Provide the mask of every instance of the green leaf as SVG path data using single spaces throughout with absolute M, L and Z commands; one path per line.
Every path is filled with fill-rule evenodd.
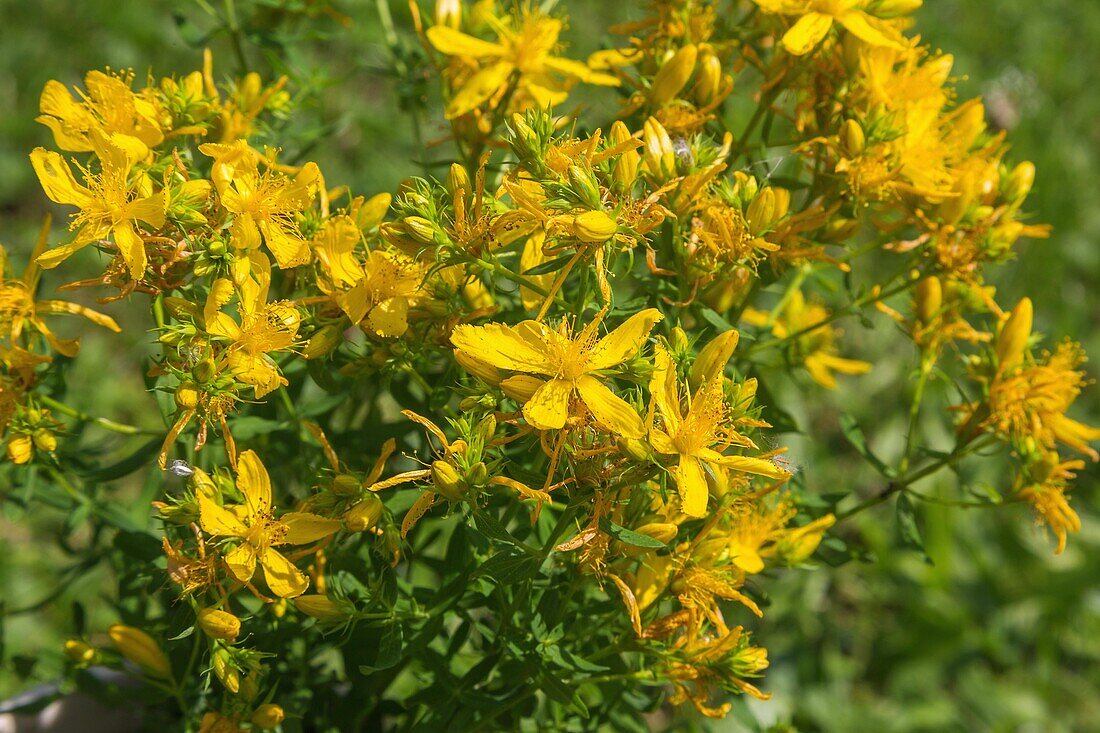
M 478 567 L 475 575 L 486 576 L 495 580 L 502 584 L 506 584 L 529 579 L 537 575 L 541 562 L 536 558 L 512 549 L 508 549 L 495 553 Z
M 92 483 L 108 482 L 130 474 L 142 468 L 148 467 L 157 453 L 163 441 L 163 438 L 153 438 L 140 446 L 131 454 L 115 463 L 92 470 L 82 474 L 83 478 Z
M 599 525 L 600 529 L 617 540 L 633 546 L 647 548 L 666 548 L 666 544 L 647 535 L 641 534 L 616 524 L 605 517 L 600 519 Z
M 700 316 L 709 324 L 719 331 L 723 333 L 735 327 L 725 318 L 712 309 L 701 305 L 698 309 Z
M 379 639 L 377 652 L 373 664 L 359 665 L 359 671 L 363 674 L 371 674 L 377 671 L 391 668 L 401 660 L 404 641 L 402 626 L 394 622 L 385 626 Z
M 525 277 L 535 276 L 552 273 L 561 269 L 573 258 L 573 254 L 566 254 L 558 257 L 527 270 L 522 273 Z
M 841 413 L 839 420 L 839 425 L 844 436 L 860 455 L 870 462 L 880 474 L 888 478 L 893 478 L 895 474 L 894 470 L 889 467 L 869 449 L 864 433 L 853 416 L 847 413 Z
M 904 545 L 921 553 L 928 564 L 933 564 L 925 550 L 922 536 L 918 525 L 914 505 L 908 495 L 904 491 L 899 493 L 896 505 L 898 528 Z
M 479 532 L 492 539 L 509 544 L 513 545 L 517 544 L 517 539 L 507 531 L 507 530 L 494 516 L 483 510 L 479 509 L 473 512 L 473 516 L 475 524 Z

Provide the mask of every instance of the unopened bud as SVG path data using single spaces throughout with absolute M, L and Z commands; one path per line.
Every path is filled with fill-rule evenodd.
M 932 323 L 942 307 L 942 288 L 939 278 L 932 276 L 920 281 L 916 288 L 915 302 L 917 319 L 924 327 Z
M 776 200 L 775 193 L 769 186 L 761 190 L 749 205 L 746 214 L 746 221 L 752 233 L 759 234 L 771 229 L 772 225 L 775 220 Z
M 200 628 L 210 637 L 230 642 L 234 642 L 240 632 L 240 619 L 231 613 L 211 608 L 204 608 L 199 611 L 197 621 Z
M 1030 337 L 1033 321 L 1033 308 L 1031 300 L 1026 297 L 1019 301 L 1002 328 L 997 338 L 996 345 L 996 353 L 1000 370 L 1006 370 L 1022 362 L 1027 344 Z
M 382 515 L 383 505 L 378 496 L 369 492 L 364 498 L 353 506 L 345 513 L 343 518 L 348 530 L 354 532 L 361 532 L 369 530 L 376 526 Z
M 588 211 L 574 217 L 573 226 L 576 237 L 583 242 L 597 244 L 605 242 L 615 234 L 618 228 L 617 222 L 605 212 L 601 211 Z
M 8 440 L 8 459 L 13 463 L 21 464 L 29 461 L 34 454 L 34 444 L 30 436 L 22 435 L 18 435 Z
M 434 241 L 436 233 L 435 226 L 428 219 L 418 216 L 408 216 L 403 221 L 407 232 L 413 239 L 422 244 L 430 244 Z
M 698 52 L 697 47 L 692 43 L 681 48 L 671 57 L 663 63 L 655 76 L 649 92 L 649 99 L 654 106 L 662 106 L 675 98 L 690 78 L 694 70 Z
M 457 471 L 451 464 L 443 460 L 435 460 L 431 467 L 431 476 L 436 492 L 450 501 L 460 501 L 465 497 L 466 489 L 465 485 Z
M 135 664 L 152 677 L 169 678 L 171 674 L 170 664 L 167 657 L 153 638 L 144 632 L 136 628 L 120 624 L 115 624 L 108 628 L 108 634 L 116 648 L 122 656 Z
M 229 693 L 236 695 L 240 690 L 240 673 L 233 661 L 228 650 L 220 646 L 213 653 L 212 664 L 215 675 Z
M 721 90 L 723 77 L 721 60 L 712 53 L 706 53 L 698 64 L 697 80 L 693 90 L 693 95 L 697 103 L 704 106 L 712 103 L 716 98 Z
M 317 330 L 309 339 L 302 352 L 302 356 L 307 360 L 321 358 L 331 353 L 343 341 L 343 330 L 337 325 L 327 325 Z
M 263 730 L 268 730 L 273 729 L 281 724 L 285 718 L 285 713 L 279 705 L 268 703 L 261 706 L 255 710 L 250 718 L 251 723 L 256 727 Z
M 351 609 L 346 601 L 336 602 L 326 595 L 313 594 L 299 596 L 293 600 L 297 609 L 302 613 L 323 622 L 330 622 L 343 620 L 349 617 Z
M 859 156 L 865 148 L 865 134 L 863 129 L 857 121 L 852 119 L 847 119 L 841 126 L 839 137 L 842 151 L 847 157 L 852 158 Z
M 180 409 L 189 410 L 195 409 L 199 403 L 200 394 L 194 382 L 186 381 L 177 386 L 174 396 L 176 404 Z
M 1004 197 L 1010 204 L 1018 204 L 1023 202 L 1033 186 L 1036 170 L 1033 163 L 1026 161 L 1016 166 L 1006 180 L 1004 187 Z
M 34 432 L 33 437 L 33 443 L 37 449 L 46 452 L 51 452 L 55 450 L 57 446 L 57 440 L 54 434 L 49 429 L 41 428 Z
M 361 481 L 356 477 L 349 474 L 339 474 L 333 479 L 332 486 L 333 493 L 342 496 L 354 496 L 361 492 Z
M 67 640 L 64 645 L 64 651 L 67 657 L 74 663 L 80 665 L 87 665 L 94 661 L 97 654 L 96 650 L 92 647 L 84 642 L 79 640 Z

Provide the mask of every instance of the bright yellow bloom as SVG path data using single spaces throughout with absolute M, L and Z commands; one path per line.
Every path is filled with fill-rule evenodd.
M 251 580 L 258 564 L 262 567 L 267 584 L 276 595 L 285 598 L 299 596 L 308 588 L 309 582 L 305 575 L 274 547 L 285 545 L 303 545 L 317 541 L 336 532 L 342 526 L 339 521 L 304 512 L 291 512 L 276 518 L 273 513 L 271 485 L 269 475 L 255 452 L 249 450 L 241 453 L 237 463 L 237 488 L 244 495 L 245 503 L 227 509 L 220 506 L 201 489 L 197 494 L 202 529 L 211 536 L 240 539 L 239 543 L 223 557 L 232 576 L 245 584 Z
M 96 324 L 118 333 L 120 329 L 116 322 L 108 316 L 76 303 L 57 300 L 34 300 L 40 273 L 36 259 L 45 248 L 49 233 L 50 221 L 47 216 L 29 263 L 20 279 L 4 279 L 6 260 L 6 250 L 0 244 L 0 340 L 9 339 L 13 344 L 22 336 L 26 327 L 30 326 L 44 337 L 52 348 L 65 356 L 75 356 L 79 348 L 79 339 L 59 339 L 48 327 L 42 316 L 60 314 L 81 315 Z
M 881 46 L 899 49 L 903 48 L 896 30 L 868 13 L 866 9 L 871 3 L 867 0 L 753 0 L 764 12 L 798 17 L 797 21 L 782 37 L 781 42 L 792 55 L 803 55 L 811 51 L 828 33 L 835 23 L 840 24 L 844 29 L 872 46 Z
M 78 230 L 74 241 L 40 255 L 37 261 L 47 269 L 55 267 L 81 248 L 112 235 L 116 246 L 129 267 L 131 277 L 137 281 L 143 277 L 147 263 L 144 240 L 135 230 L 136 222 L 144 222 L 155 229 L 163 226 L 165 219 L 165 200 L 162 192 L 152 193 L 148 177 L 130 175 L 134 165 L 148 156 L 149 148 L 137 138 L 115 133 L 108 135 L 93 127 L 90 133 L 91 143 L 103 169 L 97 174 L 81 169 L 86 185 L 77 183 L 68 164 L 60 154 L 37 147 L 31 154 L 31 162 L 46 194 L 53 202 L 76 206 L 81 210 L 73 215 L 71 227 Z
M 135 95 L 131 89 L 132 73 L 126 76 L 105 74 L 99 71 L 90 71 L 85 78 L 87 93 L 79 92 L 81 99 L 77 102 L 63 84 L 55 80 L 47 81 L 40 99 L 41 116 L 35 119 L 51 129 L 58 147 L 69 152 L 90 152 L 96 148 L 93 131 L 109 137 L 117 134 L 133 138 L 148 147 L 154 147 L 164 140 L 164 135 L 158 122 L 161 113 L 154 101 L 145 95 Z
M 831 312 L 822 305 L 807 302 L 800 291 L 794 291 L 779 312 L 771 315 L 749 308 L 742 315 L 743 320 L 754 325 L 762 326 L 771 325 L 772 334 L 778 339 L 793 339 L 792 349 L 794 358 L 804 366 L 814 381 L 828 389 L 835 389 L 837 384 L 834 372 L 851 375 L 857 375 L 869 372 L 873 366 L 869 363 L 836 356 L 835 340 L 838 332 L 827 323 Z
M 788 478 L 790 474 L 770 461 L 754 457 L 724 455 L 722 451 L 731 446 L 754 447 L 751 441 L 737 433 L 728 423 L 729 409 L 725 401 L 723 368 L 725 360 L 710 374 L 706 375 L 700 387 L 689 401 L 686 414 L 682 411 L 680 394 L 674 366 L 667 350 L 658 345 L 655 357 L 655 369 L 651 378 L 650 391 L 661 425 L 650 430 L 650 443 L 658 453 L 675 457 L 676 463 L 672 470 L 681 501 L 681 511 L 689 516 L 700 517 L 705 515 L 709 495 L 704 466 L 726 468 L 781 480 Z
M 271 161 L 260 171 L 260 158 L 243 139 L 231 144 L 203 144 L 199 150 L 214 159 L 212 177 L 224 208 L 235 216 L 230 231 L 234 247 L 248 251 L 258 249 L 261 236 L 281 269 L 309 263 L 311 256 L 309 242 L 303 237 L 294 217 L 309 206 L 321 182 L 320 171 L 314 163 L 305 163 L 293 178 L 275 170 Z
M 568 90 L 576 81 L 600 85 L 618 86 L 617 77 L 594 71 L 583 63 L 554 55 L 559 45 L 558 39 L 563 27 L 563 21 L 531 9 L 524 9 L 517 17 L 505 19 L 487 17 L 498 37 L 496 42 L 481 40 L 445 25 L 437 25 L 427 30 L 427 38 L 437 50 L 478 70 L 461 82 L 447 106 L 446 117 L 452 119 L 467 113 L 504 92 L 515 74 L 516 94 L 525 103 L 542 108 L 560 103 L 566 98 Z
M 337 294 L 335 299 L 354 325 L 361 325 L 367 331 L 386 338 L 396 338 L 402 336 L 408 328 L 408 312 L 421 294 L 421 286 L 428 269 L 401 254 L 374 250 L 369 253 L 365 265 L 358 265 L 358 280 L 351 289 Z
M 494 323 L 481 326 L 462 325 L 456 328 L 451 339 L 456 351 L 498 368 L 521 372 L 501 383 L 536 388 L 524 405 L 523 414 L 528 423 L 541 430 L 561 429 L 570 415 L 572 399 L 575 393 L 599 423 L 612 432 L 631 438 L 641 438 L 645 432 L 644 423 L 633 408 L 604 384 L 598 373 L 618 366 L 638 352 L 654 326 L 663 316 L 655 309 L 648 309 L 634 315 L 602 339 L 595 337 L 603 315 L 595 318 L 574 336 L 569 325 L 563 320 L 556 330 L 538 321 L 525 321 L 515 326 Z M 545 381 L 531 375 L 549 377 Z
M 1080 518 L 1069 505 L 1065 492 L 1069 483 L 1086 464 L 1081 460 L 1061 461 L 1056 451 L 1048 451 L 1026 465 L 1021 480 L 1022 486 L 1017 490 L 1018 496 L 1032 504 L 1040 521 L 1049 526 L 1057 540 L 1056 554 L 1061 554 L 1065 548 L 1068 532 L 1079 532 L 1081 525 Z

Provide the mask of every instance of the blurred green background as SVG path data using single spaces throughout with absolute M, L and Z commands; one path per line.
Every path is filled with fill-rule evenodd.
M 781 574 L 766 583 L 770 605 L 756 632 L 773 659 L 764 687 L 776 695 L 770 703 L 739 703 L 732 718 L 720 723 L 676 722 L 721 731 L 761 730 L 789 724 L 799 731 L 861 732 L 988 731 L 1051 733 L 1100 730 L 1100 475 L 1092 465 L 1080 477 L 1072 500 L 1085 526 L 1058 558 L 1024 506 L 975 512 L 918 507 L 930 563 L 916 552 L 898 552 L 894 512 L 885 504 L 838 530 L 845 538 L 860 538 L 876 561 Z M 1037 325 L 1054 342 L 1071 335 L 1100 355 L 1100 101 L 1093 78 L 1100 65 L 1100 2 L 1076 0 L 933 0 L 917 14 L 917 29 L 928 43 L 955 54 L 960 98 L 984 94 L 991 123 L 1008 130 L 1014 159 L 1035 161 L 1039 173 L 1028 208 L 1055 228 L 1052 239 L 1022 242 L 1018 259 L 990 275 L 1004 304 L 1029 294 L 1036 303 Z M 311 145 L 295 152 L 319 161 L 330 185 L 348 183 L 357 194 L 392 190 L 402 178 L 450 155 L 439 120 L 423 120 L 420 146 L 409 116 L 398 109 L 433 88 L 429 79 L 396 72 L 377 3 L 364 0 L 337 0 L 334 7 L 351 22 L 347 27 L 315 2 L 237 2 L 236 21 L 248 30 L 243 50 L 249 66 L 268 77 L 286 72 L 297 90 L 309 89 L 300 129 Z M 52 143 L 47 129 L 35 123 L 40 89 L 51 77 L 75 86 L 89 68 L 133 68 L 138 76 L 182 74 L 200 67 L 202 45 L 214 48 L 216 77 L 225 79 L 239 70 L 226 36 L 207 35 L 226 6 L 183 2 L 140 3 L 52 0 L 0 5 L 0 240 L 21 268 L 48 205 L 27 162 L 31 148 Z M 910 356 L 881 347 L 874 373 L 835 394 L 813 393 L 821 402 L 788 406 L 812 439 L 786 437 L 809 491 L 875 492 L 875 480 L 838 435 L 836 405 L 856 414 L 876 449 L 889 456 L 903 434 L 901 392 Z M 36 610 L 4 619 L 5 668 L 0 670 L 0 699 L 59 672 L 59 645 L 72 625 L 69 601 L 79 598 L 92 610 L 91 629 L 113 621 L 100 597 L 106 577 L 93 573 L 67 578 L 63 594 Z M 144 391 L 138 360 L 150 348 L 142 339 L 89 333 L 82 354 L 71 366 L 72 404 L 89 412 L 157 428 L 154 399 Z M 25 515 L 0 489 L 0 595 L 9 610 L 34 606 L 50 594 L 67 559 L 49 540 L 66 519 L 43 509 Z M 599 48 L 608 22 L 641 15 L 642 3 L 574 3 L 568 40 L 580 54 Z M 136 334 L 144 329 L 140 298 L 104 307 Z M 389 10 L 396 30 L 414 55 L 407 4 L 393 1 Z M 1082 396 L 1074 417 L 1100 424 L 1100 389 Z M 873 349 L 879 333 L 849 325 L 851 342 Z M 140 502 L 141 482 L 118 489 L 119 501 Z M 921 487 L 931 494 L 941 489 L 932 480 Z

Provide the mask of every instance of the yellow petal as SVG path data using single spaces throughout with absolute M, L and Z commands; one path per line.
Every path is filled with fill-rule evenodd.
M 534 427 L 541 430 L 558 429 L 564 427 L 568 414 L 569 401 L 573 391 L 573 385 L 569 381 L 558 379 L 552 379 L 541 386 L 524 406 L 523 413 L 527 422 Z
M 251 517 L 261 513 L 269 513 L 272 505 L 271 486 L 268 473 L 255 452 L 251 450 L 246 450 L 239 455 L 237 467 L 237 488 L 244 494 Z
M 87 208 L 92 204 L 93 196 L 87 188 L 77 183 L 69 166 L 59 153 L 41 148 L 36 148 L 30 155 L 31 162 L 42 187 L 47 196 L 56 203 L 73 205 L 82 209 Z
M 758 475 L 780 480 L 789 478 L 790 473 L 769 460 L 745 456 L 728 456 L 720 455 L 713 451 L 706 450 L 700 457 L 709 462 L 731 469 L 751 474 Z
M 847 375 L 858 375 L 868 373 L 872 368 L 872 364 L 862 361 L 843 358 L 834 356 L 827 354 L 818 354 L 817 357 L 823 365 L 828 368 Z
M 436 493 L 430 491 L 424 491 L 414 504 L 408 511 L 403 519 L 401 527 L 401 534 L 403 539 L 415 525 L 432 506 L 435 502 L 436 498 Z
M 66 301 L 46 300 L 36 302 L 36 309 L 38 313 L 63 313 L 83 316 L 94 323 L 117 333 L 122 331 L 113 318 L 104 314 L 81 305 Z
M 364 279 L 351 289 L 345 292 L 338 293 L 335 297 L 336 302 L 347 315 L 354 325 L 358 325 L 367 315 L 370 303 L 370 287 Z
M 143 239 L 135 231 L 129 219 L 118 223 L 113 227 L 112 232 L 116 244 L 123 258 L 127 262 L 131 276 L 135 280 L 140 280 L 144 275 L 148 262 Z
M 680 400 L 676 377 L 676 372 L 667 350 L 662 346 L 658 345 L 655 351 L 655 367 L 652 373 L 649 387 L 652 400 L 664 423 L 666 430 L 669 434 L 674 434 L 678 431 L 683 419 L 680 409 Z
M 747 573 L 755 574 L 761 572 L 764 568 L 764 563 L 758 552 L 757 548 L 753 548 L 740 543 L 731 543 L 730 549 L 731 559 L 733 563 Z
M 427 30 L 426 34 L 430 43 L 440 52 L 449 55 L 475 58 L 498 57 L 504 54 L 505 50 L 501 45 L 476 38 L 447 26 L 437 25 Z
M 452 334 L 451 340 L 456 349 L 470 354 L 482 361 L 498 368 L 549 375 L 553 375 L 557 372 L 556 365 L 552 363 L 546 350 L 539 348 L 511 327 L 503 324 L 492 323 L 481 326 L 459 325 Z
M 446 119 L 453 119 L 464 115 L 482 104 L 505 85 L 515 68 L 511 63 L 500 61 L 480 71 L 464 83 L 461 88 L 450 101 L 446 110 Z
M 543 61 L 544 68 L 582 81 L 591 84 L 609 86 L 617 86 L 621 83 L 618 78 L 612 75 L 595 71 L 585 64 L 571 59 L 559 57 L 546 57 Z
M 311 257 L 311 252 L 307 242 L 285 227 L 273 222 L 265 221 L 259 221 L 258 225 L 267 247 L 275 257 L 276 262 L 281 269 L 289 268 L 307 264 Z
M 311 543 L 328 536 L 339 530 L 341 526 L 341 521 L 326 518 L 307 512 L 291 512 L 284 515 L 279 519 L 287 526 L 288 531 L 284 539 L 285 543 L 293 545 L 299 545 Z
M 264 577 L 270 589 L 277 595 L 283 598 L 291 598 L 301 595 L 309 587 L 309 582 L 305 575 L 277 550 L 267 549 L 260 561 L 264 571 Z
M 863 11 L 853 10 L 840 15 L 837 19 L 844 28 L 857 37 L 871 45 L 887 47 L 899 50 L 905 48 L 898 41 L 888 36 L 886 32 L 874 26 L 875 21 Z
M 642 438 L 645 433 L 645 425 L 635 409 L 598 380 L 590 375 L 583 375 L 576 380 L 576 386 L 582 399 L 597 421 L 612 432 L 627 438 Z
M 256 559 L 255 549 L 248 542 L 243 542 L 224 556 L 225 562 L 230 572 L 234 577 L 243 582 L 249 581 L 255 573 Z
M 599 341 L 589 354 L 587 367 L 590 371 L 610 368 L 619 364 L 636 354 L 648 337 L 654 326 L 663 317 L 659 310 L 650 308 L 635 314 Z
M 701 517 L 705 515 L 709 495 L 703 467 L 699 460 L 691 456 L 681 456 L 678 464 L 673 471 L 681 503 L 681 511 L 688 516 Z
M 394 297 L 383 301 L 370 311 L 367 320 L 368 325 L 374 332 L 383 337 L 392 338 L 400 337 L 408 330 L 407 316 L 409 308 L 409 300 L 404 297 Z
M 793 55 L 803 55 L 809 52 L 825 37 L 832 25 L 834 19 L 830 16 L 814 12 L 810 12 L 800 18 L 785 34 L 782 39 L 783 46 Z
M 151 196 L 135 200 L 127 205 L 124 214 L 127 218 L 141 220 L 156 228 L 163 226 L 165 219 L 165 198 L 163 192 L 159 192 Z
M 218 536 L 243 537 L 248 531 L 247 527 L 233 514 L 217 504 L 203 493 L 199 492 L 196 496 L 200 511 L 200 524 L 203 530 L 210 535 Z

